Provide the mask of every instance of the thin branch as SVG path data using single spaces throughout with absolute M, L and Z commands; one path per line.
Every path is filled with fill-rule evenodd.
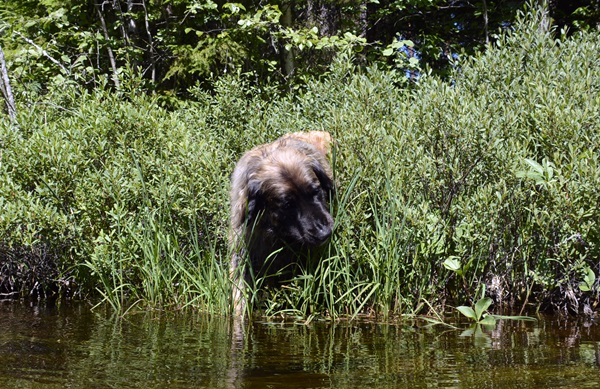
M 109 58 L 113 73 L 113 81 L 116 87 L 120 89 L 120 83 L 114 54 L 111 47 L 107 45 L 107 50 Z M 99 4 L 95 2 L 96 9 L 99 17 L 104 36 L 107 42 L 110 42 L 110 38 L 104 17 Z
M 489 26 L 488 13 L 488 9 L 486 0 L 483 0 L 483 14 L 484 24 L 485 38 L 486 44 L 490 44 L 489 36 L 489 32 L 488 30 Z
M 4 97 L 6 103 L 8 114 L 13 123 L 16 119 L 16 107 L 14 99 L 10 85 L 8 74 L 8 70 L 6 64 L 3 51 L 0 45 L 0 89 Z
M 44 49 L 38 45 L 32 40 L 28 38 L 19 32 L 18 31 L 14 31 L 15 34 L 21 37 L 24 41 L 33 46 L 39 51 L 40 51 L 42 55 L 49 59 L 52 62 L 61 68 L 61 69 L 66 75 L 70 75 L 70 71 L 60 62 L 54 58 Z
M 150 28 L 149 17 L 146 5 L 146 2 L 143 0 L 141 4 L 143 8 L 144 12 L 144 17 L 145 27 L 147 35 L 149 47 L 150 54 L 151 68 L 151 78 L 153 82 L 156 82 L 156 64 L 155 51 L 154 46 L 153 39 Z
M 124 14 L 122 10 L 121 5 L 119 1 L 115 1 L 114 4 L 114 8 L 117 10 L 118 16 L 120 20 L 120 24 L 119 28 L 121 31 L 122 36 L 126 46 L 130 46 L 130 40 L 129 35 L 127 31 L 126 23 Z M 127 12 L 131 12 L 131 8 L 132 6 L 130 1 L 128 1 L 128 5 Z

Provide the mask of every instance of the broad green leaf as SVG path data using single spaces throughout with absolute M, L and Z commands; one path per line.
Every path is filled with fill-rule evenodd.
M 494 326 L 496 325 L 496 321 L 495 317 L 491 315 L 488 315 L 483 318 L 483 319 L 479 321 L 480 324 L 490 326 Z
M 588 267 L 586 277 L 585 275 L 584 279 L 591 287 L 595 282 L 596 278 L 595 274 L 592 269 Z
M 460 306 L 455 308 L 465 316 L 469 318 L 477 321 L 478 320 L 474 310 L 470 307 L 466 306 Z
M 476 302 L 475 307 L 475 313 L 478 321 L 481 317 L 482 317 L 482 315 L 492 303 L 492 299 L 488 297 L 484 297 Z
M 452 257 L 448 257 L 443 263 L 443 266 L 447 269 L 455 272 L 459 272 L 461 269 L 461 264 L 458 257 L 454 256 L 450 256 Z
M 579 283 L 579 289 L 583 292 L 587 292 L 591 290 L 591 289 L 586 282 L 583 281 Z
M 579 287 L 581 291 L 588 292 L 586 291 L 591 291 L 595 282 L 596 278 L 595 274 L 592 269 L 588 267 L 586 270 L 583 281 L 579 283 Z
M 526 162 L 532 167 L 534 171 L 540 174 L 543 174 L 544 170 L 544 168 L 537 162 L 531 159 L 525 158 L 525 162 Z

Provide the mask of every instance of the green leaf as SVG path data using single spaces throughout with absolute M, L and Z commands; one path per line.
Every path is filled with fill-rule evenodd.
M 476 302 L 475 307 L 475 313 L 478 321 L 481 317 L 482 317 L 482 315 L 492 303 L 492 299 L 488 297 L 484 297 Z
M 595 283 L 596 278 L 595 274 L 592 269 L 588 267 L 586 276 L 585 276 L 584 280 L 591 286 Z
M 540 174 L 543 174 L 544 170 L 544 168 L 537 162 L 531 159 L 525 158 L 524 160 L 531 166 L 534 171 Z
M 588 292 L 586 291 L 591 291 L 595 282 L 596 278 L 595 274 L 591 268 L 587 267 L 586 272 L 584 276 L 583 281 L 579 283 L 579 287 L 581 291 Z
M 496 320 L 494 316 L 492 315 L 488 315 L 483 318 L 483 319 L 479 321 L 480 324 L 490 326 L 495 326 L 496 324 Z
M 461 267 L 460 258 L 455 256 L 450 256 L 443 262 L 443 266 L 447 269 L 454 272 L 460 273 L 461 269 Z
M 246 9 L 242 4 L 238 3 L 225 3 L 222 7 L 229 10 L 232 14 L 236 14 L 240 12 L 240 10 L 246 11 Z
M 537 319 L 532 317 L 524 316 L 515 316 L 497 315 L 489 315 L 492 316 L 496 319 L 509 320 L 531 321 L 537 321 Z
M 582 282 L 579 283 L 579 289 L 583 292 L 587 292 L 591 290 L 591 289 L 588 285 L 588 284 L 582 281 Z
M 466 306 L 458 306 L 460 307 L 456 307 L 456 309 L 468 318 L 472 319 L 476 321 L 478 320 L 474 310 L 470 307 Z

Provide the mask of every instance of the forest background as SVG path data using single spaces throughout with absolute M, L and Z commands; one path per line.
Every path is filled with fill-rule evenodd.
M 0 126 L 0 207 L 0 294 L 11 297 L 100 296 L 118 309 L 135 305 L 169 308 L 191 307 L 222 313 L 228 311 L 227 190 L 229 171 L 244 150 L 289 131 L 316 129 L 331 131 L 341 146 L 333 160 L 340 191 L 334 205 L 337 231 L 322 262 L 312 264 L 286 288 L 260 296 L 265 312 L 308 315 L 405 314 L 474 301 L 487 294 L 500 306 L 522 311 L 529 306 L 592 313 L 598 304 L 598 175 L 599 88 L 598 31 L 600 4 L 596 1 L 525 2 L 521 1 L 349 1 L 267 2 L 159 1 L 5 0 L 0 5 L 0 58 L 5 116 Z
M 25 92 L 36 93 L 44 90 L 48 83 L 76 82 L 89 88 L 97 87 L 103 75 L 108 75 L 113 86 L 118 87 L 120 74 L 129 71 L 141 75 L 146 91 L 160 94 L 166 103 L 188 97 L 188 87 L 198 84 L 206 88 L 219 76 L 242 73 L 255 83 L 278 83 L 288 88 L 295 88 L 309 78 L 323 75 L 338 52 L 352 47 L 361 66 L 377 65 L 399 70 L 419 66 L 424 70 L 446 75 L 453 59 L 460 55 L 470 55 L 492 41 L 499 30 L 513 28 L 517 10 L 523 10 L 525 1 L 500 1 L 376 0 L 270 1 L 229 2 L 206 0 L 126 0 L 4 0 L 0 6 L 0 42 L 10 67 L 14 85 Z M 598 2 L 580 1 L 551 1 L 547 9 L 553 24 L 559 28 L 569 28 L 570 33 L 595 27 L 600 16 Z

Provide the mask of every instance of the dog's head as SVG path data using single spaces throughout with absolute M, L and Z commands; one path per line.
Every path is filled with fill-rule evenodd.
M 308 247 L 315 247 L 323 244 L 331 235 L 334 223 L 329 211 L 328 202 L 333 192 L 334 187 L 326 160 L 307 155 L 292 148 L 282 148 L 263 161 L 260 167 L 250 178 L 248 188 L 248 225 L 256 221 L 263 231 L 289 245 Z

